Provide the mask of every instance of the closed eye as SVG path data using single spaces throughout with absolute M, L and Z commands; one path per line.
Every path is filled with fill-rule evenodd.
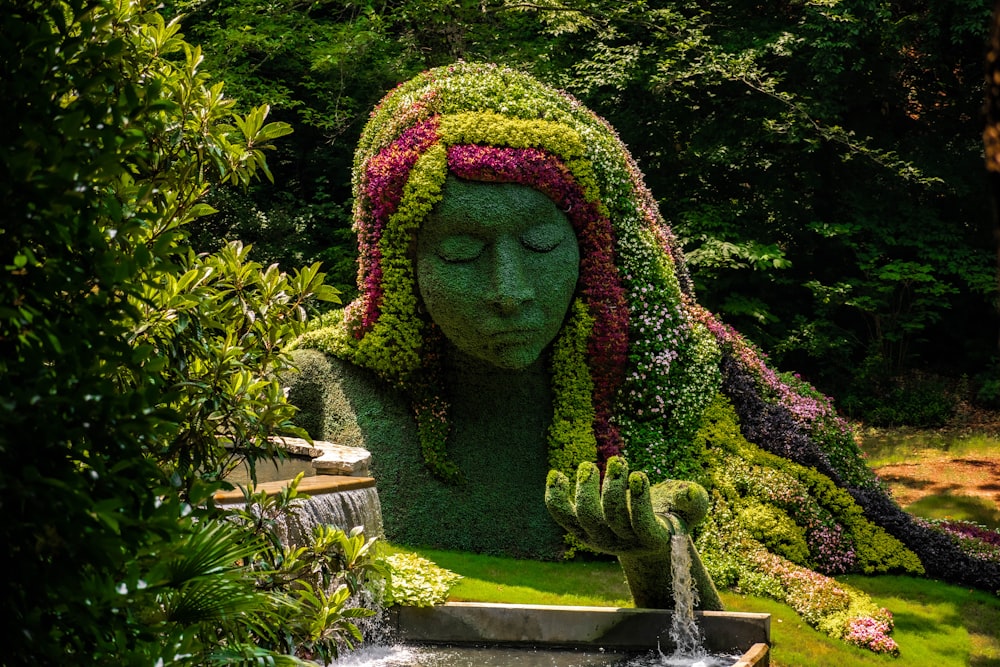
M 465 235 L 454 235 L 440 240 L 434 253 L 445 262 L 456 263 L 471 262 L 478 258 L 483 252 L 486 246 L 485 242 L 478 238 Z
M 532 251 L 541 253 L 545 253 L 553 251 L 569 238 L 569 234 L 564 226 L 553 224 L 542 224 L 531 228 L 522 234 L 520 239 L 523 246 Z

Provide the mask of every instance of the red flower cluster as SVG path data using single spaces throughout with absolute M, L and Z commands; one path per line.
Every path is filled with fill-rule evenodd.
M 409 174 L 418 159 L 428 148 L 439 140 L 435 117 L 406 130 L 386 148 L 372 158 L 362 176 L 361 190 L 364 194 L 356 214 L 359 251 L 359 284 L 362 293 L 363 305 L 360 312 L 352 313 L 358 320 L 352 334 L 359 339 L 377 320 L 383 294 L 381 260 L 379 241 L 390 218 L 398 209 Z

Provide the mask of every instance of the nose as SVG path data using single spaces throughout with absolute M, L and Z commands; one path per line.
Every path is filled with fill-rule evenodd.
M 492 288 L 489 300 L 491 305 L 500 313 L 506 315 L 512 314 L 535 297 L 534 287 L 522 260 L 523 249 L 517 239 L 506 239 L 496 245 L 492 281 Z

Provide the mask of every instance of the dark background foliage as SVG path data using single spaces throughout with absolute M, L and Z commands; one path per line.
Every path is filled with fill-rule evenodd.
M 581 1 L 536 3 L 420 0 L 375 3 L 286 0 L 218 0 L 197 3 L 178 0 L 171 9 L 185 13 L 185 29 L 192 42 L 210 45 L 210 65 L 246 105 L 268 101 L 297 131 L 273 160 L 280 188 L 258 186 L 247 194 L 223 191 L 214 196 L 223 213 L 206 221 L 198 238 L 207 246 L 229 237 L 253 243 L 265 261 L 304 262 L 321 259 L 335 284 L 350 295 L 353 285 L 353 240 L 349 230 L 351 157 L 354 144 L 372 106 L 388 89 L 423 69 L 461 59 L 509 63 L 572 92 L 613 124 L 638 159 L 667 220 L 684 242 L 700 300 L 769 352 L 780 367 L 799 370 L 853 415 L 884 423 L 938 423 L 950 416 L 958 399 L 998 406 L 998 329 L 995 254 L 980 137 L 984 49 L 991 6 L 980 0 L 898 3 L 870 0 L 773 4 L 734 1 L 707 3 Z M 931 399 L 935 406 L 926 411 L 912 393 Z

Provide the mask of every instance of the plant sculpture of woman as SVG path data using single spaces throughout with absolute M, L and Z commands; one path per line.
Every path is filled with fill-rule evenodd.
M 518 72 L 490 65 L 459 64 L 426 72 L 389 93 L 373 112 L 354 159 L 355 225 L 359 240 L 359 297 L 302 340 L 288 396 L 301 408 L 300 423 L 314 436 L 370 449 L 389 538 L 398 543 L 550 558 L 579 543 L 619 556 L 639 605 L 669 606 L 668 538 L 703 519 L 710 498 L 698 484 L 660 484 L 669 478 L 694 480 L 713 491 L 713 506 L 733 521 L 709 523 L 705 538 L 720 554 L 776 552 L 816 568 L 823 547 L 808 526 L 826 525 L 824 545 L 856 549 L 876 542 L 898 557 L 883 569 L 920 569 L 909 534 L 914 524 L 888 499 L 860 456 L 851 433 L 826 400 L 801 381 L 772 372 L 755 349 L 696 303 L 678 244 L 665 225 L 635 163 L 610 126 L 571 97 Z M 905 546 L 863 517 L 863 510 L 888 518 Z M 785 543 L 760 532 L 761 516 L 791 532 Z M 708 576 L 701 576 L 702 604 L 720 606 Z M 843 570 L 868 569 L 868 556 L 858 556 Z M 775 488 L 790 495 L 787 502 L 768 496 Z M 740 429 L 719 437 L 730 421 Z

